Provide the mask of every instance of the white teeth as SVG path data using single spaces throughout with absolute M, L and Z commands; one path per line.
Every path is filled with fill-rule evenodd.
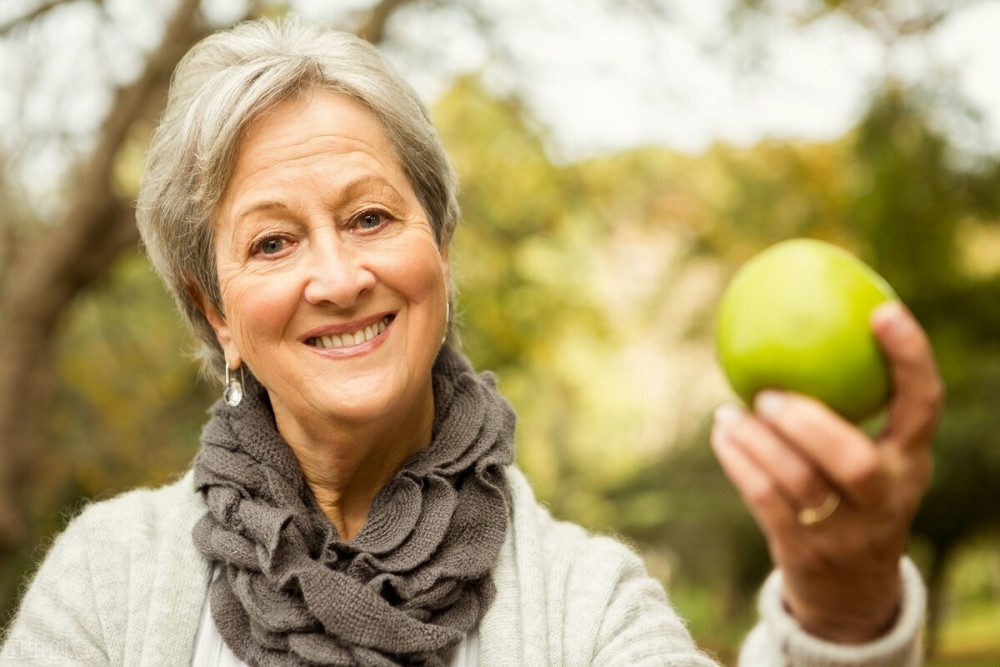
M 323 336 L 315 338 L 315 346 L 326 349 L 341 347 L 341 343 L 339 337 Z
M 373 339 L 383 332 L 391 321 L 391 317 L 387 316 L 375 324 L 366 327 L 352 334 L 348 333 L 337 335 L 320 336 L 312 338 L 312 344 L 320 348 L 329 349 L 333 349 L 358 345 Z

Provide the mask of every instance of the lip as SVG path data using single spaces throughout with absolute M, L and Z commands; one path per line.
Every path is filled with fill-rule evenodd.
M 324 356 L 331 356 L 342 357 L 363 354 L 381 345 L 396 318 L 396 312 L 388 311 L 368 317 L 340 324 L 322 326 L 310 330 L 300 337 L 300 341 L 313 351 Z M 353 333 L 366 327 L 374 325 L 387 318 L 389 318 L 386 328 L 379 334 L 370 340 L 354 346 L 338 348 L 325 348 L 308 344 L 310 339 L 325 336 L 332 336 Z
M 347 333 L 353 333 L 368 326 L 375 324 L 387 317 L 395 319 L 396 313 L 392 311 L 386 311 L 369 317 L 335 325 L 329 325 L 318 327 L 308 331 L 299 338 L 300 342 L 305 343 L 310 339 L 324 336 L 341 335 Z

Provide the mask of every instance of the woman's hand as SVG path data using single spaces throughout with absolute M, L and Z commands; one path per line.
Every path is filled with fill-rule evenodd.
M 856 644 L 874 639 L 891 628 L 901 600 L 899 561 L 907 546 L 909 526 L 932 476 L 931 441 L 942 409 L 943 389 L 927 337 L 909 312 L 897 301 L 878 308 L 872 318 L 873 329 L 890 363 L 894 389 L 886 428 L 875 440 L 816 401 L 800 395 L 767 391 L 758 395 L 752 413 L 727 405 L 717 411 L 711 441 L 718 459 L 767 538 L 772 559 L 783 572 L 785 604 L 807 633 L 831 641 Z

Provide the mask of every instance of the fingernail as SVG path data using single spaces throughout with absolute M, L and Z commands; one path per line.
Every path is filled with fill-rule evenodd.
M 739 407 L 731 404 L 722 404 L 715 409 L 714 416 L 714 420 L 717 425 L 724 426 L 731 424 L 740 418 L 742 411 Z
M 891 301 L 880 305 L 874 310 L 871 317 L 872 325 L 877 328 L 883 328 L 890 330 L 897 328 L 903 322 L 903 307 L 901 303 L 897 301 Z
M 757 394 L 754 403 L 755 409 L 763 415 L 768 416 L 775 416 L 782 410 L 786 402 L 786 399 L 783 393 L 775 390 L 766 390 Z

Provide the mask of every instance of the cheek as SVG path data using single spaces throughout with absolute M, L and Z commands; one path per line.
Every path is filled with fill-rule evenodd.
M 244 354 L 252 354 L 263 346 L 280 339 L 298 301 L 293 288 L 287 281 L 277 276 L 271 276 L 262 280 L 235 279 L 223 285 L 223 297 L 229 323 L 236 343 Z
M 394 260 L 387 265 L 387 276 L 391 275 L 396 287 L 411 302 L 420 303 L 441 301 L 442 310 L 447 296 L 447 266 L 434 245 L 422 248 L 417 252 L 401 252 L 395 255 Z
M 419 273 L 423 276 L 423 280 L 419 280 L 414 275 L 414 283 L 422 289 L 428 299 L 433 301 L 446 299 L 446 292 L 445 287 L 447 283 L 445 272 L 439 257 L 435 256 L 426 259 L 419 268 Z

